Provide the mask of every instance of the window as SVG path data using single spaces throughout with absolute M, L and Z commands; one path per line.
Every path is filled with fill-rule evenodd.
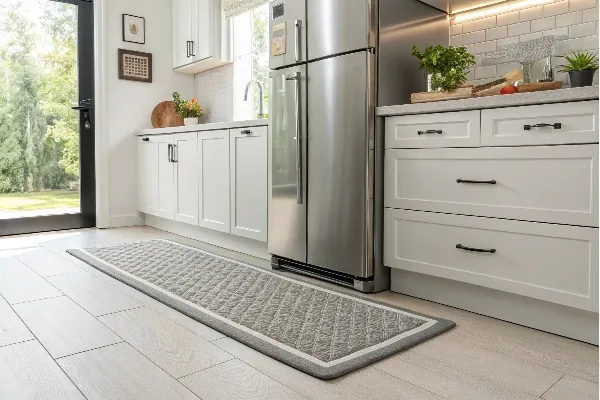
M 252 86 L 247 102 L 243 100 L 246 86 L 252 79 L 259 82 L 263 88 L 264 113 L 268 114 L 269 78 L 269 7 L 268 3 L 233 19 L 234 41 L 234 120 L 256 119 L 259 112 L 259 91 L 256 85 Z

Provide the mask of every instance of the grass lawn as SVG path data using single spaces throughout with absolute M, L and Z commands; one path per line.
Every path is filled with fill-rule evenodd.
M 64 191 L 49 191 L 39 192 L 17 193 L 0 193 L 0 211 L 24 211 L 41 210 L 61 208 L 79 208 L 80 204 L 79 191 Z

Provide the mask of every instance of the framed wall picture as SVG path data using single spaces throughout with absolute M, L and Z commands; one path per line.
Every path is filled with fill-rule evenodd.
M 152 54 L 148 53 L 122 49 L 118 49 L 119 79 L 152 83 Z
M 127 14 L 122 14 L 122 31 L 123 41 L 128 42 L 134 43 L 145 44 L 145 18 L 131 15 Z

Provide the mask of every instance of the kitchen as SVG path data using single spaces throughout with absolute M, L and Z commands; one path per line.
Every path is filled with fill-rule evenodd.
M 598 53 L 598 0 L 543 0 L 509 1 L 433 0 L 424 1 L 308 0 L 245 1 L 190 0 L 121 3 L 107 1 L 108 29 L 118 28 L 122 14 L 146 15 L 147 43 L 125 46 L 119 38 L 105 37 L 106 69 L 98 73 L 113 76 L 98 85 L 97 129 L 111 132 L 98 140 L 98 228 L 81 240 L 55 237 L 62 257 L 88 274 L 142 304 L 93 315 L 82 291 L 68 285 L 69 274 L 44 278 L 122 338 L 58 356 L 48 352 L 87 398 L 117 398 L 127 390 L 99 378 L 89 367 L 128 370 L 109 349 L 130 346 L 153 362 L 144 371 L 158 383 L 145 387 L 131 374 L 132 385 L 147 398 L 384 398 L 589 399 L 598 397 L 598 73 L 580 85 L 580 69 L 564 67 L 573 52 Z M 153 83 L 117 80 L 117 47 L 154 53 Z M 157 311 L 178 324 L 171 338 L 146 329 L 142 310 L 134 330 L 118 315 L 137 308 Z M 206 340 L 181 370 L 152 349 L 174 348 L 187 355 L 190 329 Z M 460 65 L 457 83 L 447 89 L 448 78 L 428 62 L 435 51 Z M 0 293 L 45 346 L 25 302 L 9 300 L 11 289 L 0 284 Z M 89 289 L 97 303 L 112 304 L 106 293 Z M 35 270 L 31 256 L 8 255 Z M 544 53 L 534 62 L 523 61 L 535 51 Z M 597 57 L 587 69 L 597 71 Z M 103 345 L 107 354 L 93 357 Z M 551 40 L 549 54 L 540 50 Z M 151 331 L 148 341 L 137 336 Z M 137 358 L 123 349 L 124 357 Z

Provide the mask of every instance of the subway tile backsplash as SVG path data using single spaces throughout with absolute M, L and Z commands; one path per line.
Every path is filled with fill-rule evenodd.
M 234 74 L 234 64 L 227 64 L 227 65 L 199 73 L 195 75 L 195 90 L 197 99 L 204 109 L 205 113 L 201 120 L 203 123 L 222 122 L 227 122 L 233 120 L 234 101 L 233 96 Z
M 505 74 L 519 67 L 519 64 L 503 58 L 495 60 L 489 60 L 485 66 L 481 62 L 484 54 L 495 50 L 506 44 L 529 40 L 549 35 L 568 35 L 570 39 L 557 43 L 553 63 L 555 67 L 565 61 L 561 57 L 574 51 L 589 50 L 598 52 L 598 43 L 599 15 L 598 0 L 557 0 L 548 4 L 536 6 L 516 11 L 457 24 L 451 21 L 449 44 L 453 46 L 464 45 L 470 53 L 476 56 L 477 65 L 469 71 L 468 78 L 474 84 L 484 83 L 500 78 Z M 568 74 L 555 72 L 555 79 L 562 80 L 568 85 Z M 598 84 L 598 72 L 595 78 L 595 84 Z

